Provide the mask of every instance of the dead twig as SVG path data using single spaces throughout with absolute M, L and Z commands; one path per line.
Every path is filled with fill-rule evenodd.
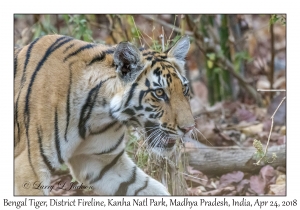
M 271 61 L 270 68 L 271 66 L 269 77 L 270 84 L 270 88 L 273 89 L 274 77 L 274 70 L 275 60 L 274 62 L 275 56 L 274 39 L 275 39 L 274 36 L 274 29 L 273 24 L 270 24 L 271 41 Z M 271 99 L 273 98 L 273 92 L 270 93 Z
M 262 160 L 263 159 L 265 158 L 267 153 L 270 140 L 271 135 L 273 128 L 274 121 L 274 117 L 277 111 L 283 102 L 285 101 L 286 97 L 284 97 L 281 101 L 276 109 L 270 119 L 271 119 L 271 126 L 269 134 L 267 143 L 265 149 L 265 150 L 262 157 L 255 163 L 253 164 L 255 165 L 259 165 Z
M 176 27 L 175 26 L 175 25 L 170 24 L 164 21 L 157 19 L 150 15 L 140 15 L 143 17 L 148 20 L 150 20 L 160 24 L 165 27 L 170 28 L 174 31 L 179 32 L 177 33 L 181 33 L 182 32 L 180 28 Z M 189 31 L 185 31 L 185 34 L 188 35 L 192 36 L 193 34 L 193 32 Z
M 163 53 L 165 49 L 164 44 L 164 36 L 162 33 L 159 37 L 161 40 L 162 51 Z
M 277 91 L 281 92 L 285 92 L 287 90 L 281 89 L 257 89 L 257 91 L 268 92 L 277 92 Z

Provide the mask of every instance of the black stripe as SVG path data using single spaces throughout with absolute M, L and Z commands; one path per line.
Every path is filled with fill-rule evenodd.
M 143 126 L 141 124 L 136 117 L 132 117 L 128 120 L 131 122 L 136 122 L 139 126 Z
M 123 127 L 123 124 L 121 123 L 120 122 L 119 126 L 114 130 L 117 131 Z
M 15 49 L 14 54 L 14 78 L 15 78 L 17 70 L 18 60 L 18 56 L 20 52 L 22 49 L 23 48 L 17 48 L 19 49 Z
M 159 67 L 157 68 L 152 72 L 158 77 L 158 80 L 159 78 L 158 82 L 160 86 L 165 86 L 161 84 L 161 79 L 162 71 Z
M 159 84 L 155 82 L 153 82 L 153 86 L 157 87 L 161 87 L 160 84 Z
M 69 55 L 64 58 L 64 62 L 70 58 L 70 57 L 74 56 L 83 51 L 87 49 L 88 49 L 92 48 L 98 45 L 95 44 L 88 44 L 86 45 L 81 47 L 74 52 L 69 54 Z
M 70 95 L 72 84 L 72 75 L 71 66 L 70 68 L 69 83 L 68 93 L 67 97 L 66 108 L 66 114 L 67 114 L 66 118 L 67 116 L 66 123 L 65 135 L 64 137 L 66 142 L 68 141 L 67 137 L 67 133 L 69 124 L 70 116 Z
M 30 143 L 29 137 L 29 133 L 28 128 L 29 130 L 29 125 L 25 127 L 27 128 L 26 131 L 27 143 L 28 155 L 28 159 L 31 167 L 35 175 L 37 176 L 36 172 L 35 171 L 31 160 Z M 22 77 L 21 83 L 22 83 L 25 71 L 26 71 L 26 67 L 30 56 L 31 50 L 33 46 L 38 40 L 37 38 L 35 41 L 31 43 L 27 51 L 26 56 L 25 64 Z M 16 106 L 16 118 L 18 118 L 18 111 L 17 109 L 19 96 L 20 94 L 20 92 L 19 93 Z M 20 91 L 21 89 L 22 85 L 20 85 Z M 20 140 L 20 135 L 19 137 L 19 142 Z M 17 121 L 18 123 L 18 119 L 16 119 Z M 18 132 L 19 134 L 19 131 Z
M 33 172 L 34 172 L 35 176 L 38 177 L 37 174 L 38 173 L 36 173 L 31 160 L 30 143 L 29 137 L 28 130 L 26 130 L 27 142 L 28 155 L 28 159 Z
M 151 64 L 151 68 L 156 64 L 157 60 L 153 60 Z
M 161 116 L 161 112 L 158 112 L 155 116 L 154 114 L 154 119 L 159 118 L 157 117 Z
M 161 114 L 157 117 L 161 118 L 163 116 L 164 112 L 164 110 L 163 110 L 159 112 Z
M 25 74 L 27 65 L 28 64 L 31 53 L 31 51 L 36 42 L 40 39 L 38 38 L 37 38 L 30 44 L 26 53 L 26 56 L 24 66 L 23 72 L 19 89 L 19 91 L 17 99 L 15 106 L 15 122 L 17 123 L 18 135 L 18 142 L 16 143 L 20 142 L 20 128 L 18 118 L 18 109 L 19 99 L 21 92 L 22 88 L 24 87 L 24 83 L 26 80 Z M 14 65 L 15 69 L 15 75 L 16 73 L 17 63 L 17 59 L 16 59 Z M 20 49 L 17 53 L 17 56 L 15 58 L 17 58 L 18 55 L 21 50 Z
M 58 160 L 60 163 L 61 164 L 65 163 L 64 162 L 61 156 L 61 150 L 60 146 L 59 133 L 58 123 L 57 108 L 55 111 L 55 123 L 54 121 L 55 125 L 54 123 L 55 133 L 55 143 L 57 154 Z
M 117 123 L 119 122 L 117 121 L 113 121 L 107 125 L 99 130 L 97 131 L 91 131 L 90 134 L 93 135 L 98 135 L 106 131 L 112 127 Z
M 23 73 L 21 81 L 21 86 L 23 85 L 26 79 L 26 78 L 25 74 L 28 63 L 31 55 L 31 51 L 36 42 L 40 39 L 38 38 L 36 39 L 30 44 L 26 53 L 25 63 L 24 64 Z
M 166 59 L 168 57 L 166 55 L 162 55 L 157 58 L 161 59 Z
M 17 99 L 15 106 L 15 123 L 17 123 L 18 135 L 18 142 L 20 142 L 20 127 L 18 119 L 18 109 L 19 99 L 21 90 L 20 88 Z
M 18 140 L 17 138 L 18 142 L 17 143 L 15 139 L 14 143 L 14 147 L 15 146 L 20 142 L 20 126 L 18 121 L 17 124 L 18 136 Z M 16 139 L 16 136 L 15 137 Z
M 102 81 L 97 85 L 90 91 L 86 100 L 86 102 L 83 106 L 81 110 L 80 118 L 78 126 L 80 136 L 84 139 L 85 139 L 86 133 L 86 124 L 90 116 L 94 105 L 98 95 L 98 92 L 102 85 L 104 83 L 110 79 L 114 78 L 117 76 L 112 76 L 103 81 Z
M 148 107 L 146 107 L 145 110 L 147 112 L 152 112 L 154 110 L 152 108 Z
M 162 122 L 161 127 L 166 128 L 167 128 L 167 123 L 163 123 Z
M 150 52 L 146 52 L 141 55 L 146 56 L 150 54 Z
M 130 108 L 128 108 L 126 109 L 121 112 L 130 116 L 134 116 L 136 114 L 134 110 Z
M 17 124 L 18 138 L 17 140 L 19 141 L 14 145 L 16 146 L 20 141 L 20 125 L 18 119 L 18 104 L 21 90 L 19 90 L 19 92 L 17 100 L 15 104 L 15 110 L 14 108 L 15 112 L 15 123 Z M 16 139 L 16 136 L 15 137 Z
M 162 82 L 162 86 L 165 86 L 165 83 L 163 79 Z M 159 79 L 161 80 L 160 76 Z
M 158 77 L 162 74 L 162 69 L 161 71 L 160 67 L 157 67 L 154 71 L 153 69 L 153 73 Z
M 152 98 L 156 99 L 156 97 L 153 92 L 150 92 L 150 93 L 152 97 Z M 158 101 L 157 99 L 156 101 Z
M 115 119 L 117 119 L 117 118 L 113 116 L 113 114 L 119 111 L 120 111 L 121 107 L 121 106 L 115 110 L 109 109 L 109 116 Z
M 115 48 L 113 48 L 105 50 L 105 53 L 108 54 L 113 54 L 115 52 Z
M 154 105 L 150 104 L 150 106 L 154 108 L 158 108 L 159 106 Z
M 146 60 L 150 61 L 151 60 L 153 59 L 153 56 L 149 56 L 145 58 L 147 59 Z M 152 67 L 152 66 L 151 65 L 151 67 Z
M 149 179 L 149 177 L 147 177 L 145 182 L 144 186 L 136 190 L 134 195 L 136 195 L 134 196 L 138 195 L 139 192 L 147 188 Z
M 165 65 L 166 68 L 168 68 L 168 71 L 169 73 L 171 68 L 173 70 L 176 71 L 174 67 L 171 65 Z M 179 78 L 176 73 L 172 73 L 172 75 L 178 78 Z
M 128 187 L 135 182 L 136 178 L 136 171 L 137 167 L 135 166 L 134 166 L 131 178 L 126 182 L 122 182 L 119 187 L 115 194 L 116 195 L 126 195 L 127 193 Z
M 100 153 L 96 153 L 95 155 L 99 155 L 111 153 L 113 151 L 118 148 L 118 147 L 122 142 L 125 134 L 123 134 L 119 139 L 117 143 L 115 144 L 117 145 L 115 145 L 109 149 Z
M 170 85 L 172 82 L 172 78 L 170 74 L 165 75 L 167 76 L 167 80 L 166 78 L 167 82 L 168 87 L 170 87 Z
M 127 107 L 129 102 L 133 96 L 135 88 L 137 87 L 138 83 L 134 83 L 133 85 L 132 83 L 131 89 L 130 89 L 128 97 L 126 102 L 125 103 L 124 107 Z
M 63 52 L 63 54 L 67 52 L 66 51 L 74 46 L 74 43 L 71 44 L 67 47 L 66 48 Z
M 26 132 L 27 143 L 28 151 L 28 157 L 30 165 L 35 175 L 37 176 L 37 175 L 33 167 L 31 159 L 30 146 L 29 132 L 30 120 L 29 105 L 29 101 L 33 83 L 37 74 L 37 73 L 41 68 L 44 63 L 47 59 L 49 55 L 59 47 L 67 41 L 65 41 L 61 43 L 57 45 L 59 46 L 55 46 L 56 43 L 61 40 L 67 38 L 65 37 L 60 37 L 49 47 L 41 61 L 38 64 L 31 78 L 31 80 L 29 84 L 26 97 L 25 108 L 24 117 Z M 36 39 L 32 44 L 31 42 L 30 50 L 28 49 L 27 53 L 27 57 L 29 61 L 29 59 L 31 50 L 34 44 L 39 39 Z M 25 60 L 25 66 L 27 66 L 28 61 L 27 62 Z M 26 67 L 24 67 L 25 72 L 26 71 Z
M 47 59 L 51 54 L 53 52 L 61 46 L 66 43 L 72 40 L 72 38 L 63 36 L 63 37 L 58 38 L 47 50 L 45 54 L 42 59 L 43 60 L 40 60 L 31 78 L 31 80 L 28 87 L 25 104 L 24 119 L 26 131 L 26 135 L 28 144 L 28 148 L 30 148 L 29 136 L 28 131 L 29 133 L 30 119 L 30 112 L 29 107 L 30 95 L 32 90 L 32 86 L 36 77 L 37 74 Z M 62 42 L 58 43 L 58 42 L 62 40 L 64 40 Z M 30 153 L 29 151 L 29 155 L 30 157 Z
M 112 161 L 112 162 L 105 166 L 101 172 L 100 171 L 99 175 L 92 180 L 91 179 L 90 184 L 92 184 L 100 180 L 105 174 L 106 173 L 114 166 L 122 155 L 123 155 L 124 151 L 123 149 Z
M 138 111 L 143 109 L 143 106 L 141 105 L 137 106 L 134 106 L 135 110 Z
M 148 78 L 146 78 L 145 84 L 149 89 L 150 87 L 150 80 L 149 82 Z
M 53 52 L 64 44 L 72 40 L 72 38 L 63 36 L 63 37 L 58 38 L 47 50 L 45 54 L 42 59 L 43 60 L 40 60 L 31 78 L 31 80 L 29 84 L 26 97 L 25 108 L 24 116 L 26 128 L 27 131 L 29 127 L 30 118 L 29 107 L 29 105 L 30 95 L 32 90 L 32 86 L 35 80 L 37 74 L 45 62 L 48 58 Z M 62 40 L 63 40 L 63 41 L 58 44 L 57 43 Z M 67 39 L 65 40 L 63 39 Z
M 46 156 L 43 149 L 42 139 L 41 132 L 43 131 L 39 131 L 41 130 L 37 128 L 38 140 L 39 141 L 40 153 L 42 157 L 44 162 L 49 170 L 52 172 L 56 171 L 55 170 L 52 166 L 49 160 Z
M 140 91 L 139 98 L 139 106 L 142 106 L 142 100 L 145 95 L 152 90 L 148 89 L 147 91 Z M 153 94 L 152 91 L 151 94 Z
M 101 53 L 97 55 L 92 59 L 88 65 L 91 65 L 96 62 L 100 62 L 104 60 L 106 56 L 107 55 L 103 52 L 101 52 Z

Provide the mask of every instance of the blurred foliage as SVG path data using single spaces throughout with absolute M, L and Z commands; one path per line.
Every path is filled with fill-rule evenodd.
M 147 162 L 149 158 L 149 153 L 146 151 L 144 142 L 142 138 L 135 135 L 133 131 L 129 129 L 129 131 L 127 137 L 128 140 L 126 146 L 126 150 L 129 155 L 135 162 L 140 168 L 146 168 L 147 166 Z
M 68 15 L 63 15 L 63 17 L 66 23 L 70 23 L 68 25 L 68 30 L 71 31 L 71 35 L 76 38 L 79 39 L 90 42 L 91 41 L 93 41 L 92 35 L 92 31 L 88 25 L 87 21 L 87 17 L 84 15 L 72 15 L 74 16 Z M 89 15 L 90 18 L 94 16 L 90 15 Z
M 275 15 L 271 15 L 270 22 L 270 24 L 279 23 L 283 24 L 281 25 L 286 25 L 286 16 L 284 15 L 279 15 L 273 14 Z

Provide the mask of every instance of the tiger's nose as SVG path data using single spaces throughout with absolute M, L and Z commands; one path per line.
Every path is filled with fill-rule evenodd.
M 181 131 L 185 134 L 189 132 L 190 131 L 195 128 L 195 125 L 191 125 L 193 126 L 181 127 L 179 127 Z

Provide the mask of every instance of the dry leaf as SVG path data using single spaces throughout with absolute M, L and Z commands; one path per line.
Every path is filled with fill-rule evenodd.
M 238 109 L 235 114 L 236 114 L 237 117 L 239 121 L 253 122 L 257 119 L 256 118 L 255 114 L 246 109 L 242 108 L 244 109 Z
M 268 194 L 273 195 L 286 195 L 286 186 L 284 185 L 279 185 L 273 184 L 275 185 L 270 185 L 270 190 Z
M 227 186 L 231 184 L 240 182 L 243 178 L 244 177 L 244 173 L 240 171 L 233 171 L 235 172 L 224 174 L 226 175 L 222 175 L 220 179 L 220 184 L 219 188 L 222 188 Z
M 189 188 L 187 189 L 188 195 L 192 196 L 195 195 L 193 196 L 197 195 L 195 196 L 200 195 L 201 195 L 202 192 L 200 188 L 199 187 L 195 187 L 193 188 Z
M 251 189 L 257 193 L 257 194 L 261 195 L 265 193 L 266 186 L 269 184 L 275 183 L 274 182 L 276 173 L 273 167 L 269 165 L 267 165 L 262 168 L 261 169 L 259 175 L 251 176 L 250 179 L 250 185 Z
M 271 185 L 270 186 L 269 194 L 274 195 L 286 195 L 286 175 L 282 174 L 283 175 L 279 175 L 276 180 L 276 183 Z
M 240 182 L 239 182 L 236 188 L 238 193 L 242 195 L 243 194 L 245 193 L 242 193 L 248 191 L 246 190 L 250 187 L 249 183 L 251 182 L 247 179 L 244 179 Z
M 233 186 L 227 186 L 227 187 L 214 190 L 213 190 L 206 192 L 202 192 L 201 195 L 208 196 L 226 195 L 234 191 L 235 189 L 235 187 Z
M 250 126 L 243 128 L 242 127 L 242 132 L 247 135 L 253 135 L 259 133 L 263 131 L 263 123 L 261 123 L 259 124 Z
M 193 167 L 189 166 L 187 166 L 187 172 L 192 175 L 203 175 L 203 173 L 197 170 L 193 169 Z

